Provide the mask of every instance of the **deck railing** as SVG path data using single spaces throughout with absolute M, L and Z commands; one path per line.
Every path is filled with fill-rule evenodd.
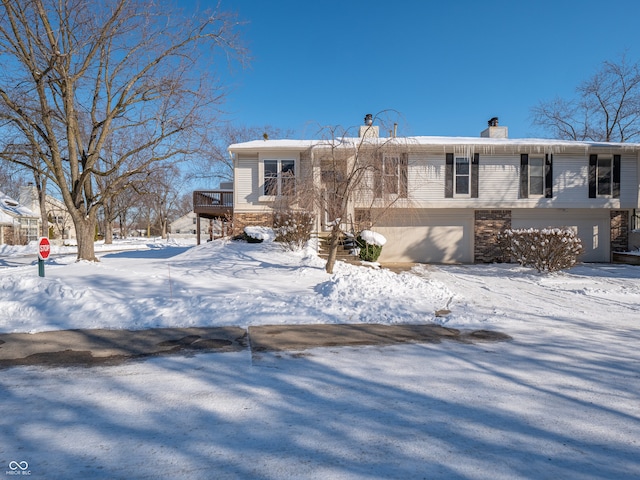
M 196 214 L 207 217 L 208 216 L 222 216 L 232 214 L 233 208 L 233 192 L 228 190 L 209 190 L 205 191 L 193 191 L 193 209 Z

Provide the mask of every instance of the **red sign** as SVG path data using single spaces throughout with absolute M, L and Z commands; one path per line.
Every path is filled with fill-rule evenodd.
M 49 239 L 45 237 L 43 237 L 39 239 L 38 246 L 38 255 L 41 260 L 46 260 L 50 255 L 51 249 L 51 245 Z

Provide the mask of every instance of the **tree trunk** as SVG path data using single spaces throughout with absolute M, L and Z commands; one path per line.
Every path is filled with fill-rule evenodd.
M 42 222 L 41 229 L 41 236 L 49 238 L 49 228 L 48 215 L 46 209 L 46 191 L 39 187 L 38 191 L 40 208 L 41 222 Z
M 167 237 L 167 217 L 163 217 L 163 218 L 161 221 L 161 237 L 162 239 L 166 239 Z
M 341 234 L 340 226 L 337 224 L 333 225 L 329 239 L 329 250 L 327 262 L 325 267 L 325 271 L 330 274 L 332 274 L 336 260 Z
M 104 244 L 113 244 L 113 227 L 111 219 L 112 215 L 111 209 L 108 204 L 110 202 L 106 202 L 103 204 L 104 220 Z
M 49 238 L 49 227 L 48 216 L 46 208 L 46 177 L 43 178 L 40 172 L 36 170 L 34 174 L 35 185 L 38 198 L 41 220 L 41 236 Z
M 118 215 L 120 230 L 119 234 L 120 238 L 125 238 L 128 236 L 126 220 L 126 214 L 124 213 L 120 213 L 122 214 Z
M 111 222 L 107 221 L 105 221 L 105 232 L 104 243 L 107 244 L 112 244 L 113 242 L 113 227 Z
M 95 255 L 94 242 L 96 221 L 95 220 L 95 216 L 89 216 L 87 217 L 83 217 L 78 219 L 74 217 L 74 224 L 76 229 L 78 254 L 77 255 L 77 260 L 99 261 Z

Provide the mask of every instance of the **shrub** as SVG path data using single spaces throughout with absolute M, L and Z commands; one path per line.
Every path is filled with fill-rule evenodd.
M 508 229 L 498 235 L 498 241 L 507 258 L 510 257 L 522 265 L 535 268 L 539 272 L 546 271 L 551 272 L 569 268 L 575 265 L 579 256 L 583 250 L 581 241 L 570 228 L 550 228 L 541 230 L 533 229 L 520 229 L 516 230 Z
M 248 226 L 244 228 L 244 234 L 243 239 L 249 243 L 262 243 L 263 241 L 273 239 L 273 233 L 270 228 L 266 227 L 256 226 Z
M 283 210 L 274 212 L 273 221 L 273 228 L 276 236 L 274 241 L 280 242 L 285 249 L 293 251 L 302 249 L 310 239 L 313 226 L 314 216 L 309 212 L 298 210 Z
M 377 233 L 367 230 L 363 230 L 356 238 L 356 244 L 359 249 L 359 258 L 364 261 L 371 262 L 376 262 L 380 256 L 382 248 L 386 241 L 385 237 Z

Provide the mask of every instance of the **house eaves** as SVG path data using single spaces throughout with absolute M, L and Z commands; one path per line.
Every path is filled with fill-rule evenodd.
M 640 143 L 590 142 L 533 138 L 517 139 L 500 138 L 464 137 L 412 136 L 414 137 L 343 138 L 328 140 L 259 140 L 230 145 L 228 149 L 231 154 L 256 154 L 267 151 L 292 151 L 301 152 L 311 148 L 335 147 L 354 148 L 361 144 L 379 147 L 386 145 L 403 146 L 410 151 L 449 151 L 453 149 L 467 149 L 486 154 L 523 152 L 536 153 L 544 152 L 549 153 L 557 153 L 573 151 L 624 152 L 640 152 Z

